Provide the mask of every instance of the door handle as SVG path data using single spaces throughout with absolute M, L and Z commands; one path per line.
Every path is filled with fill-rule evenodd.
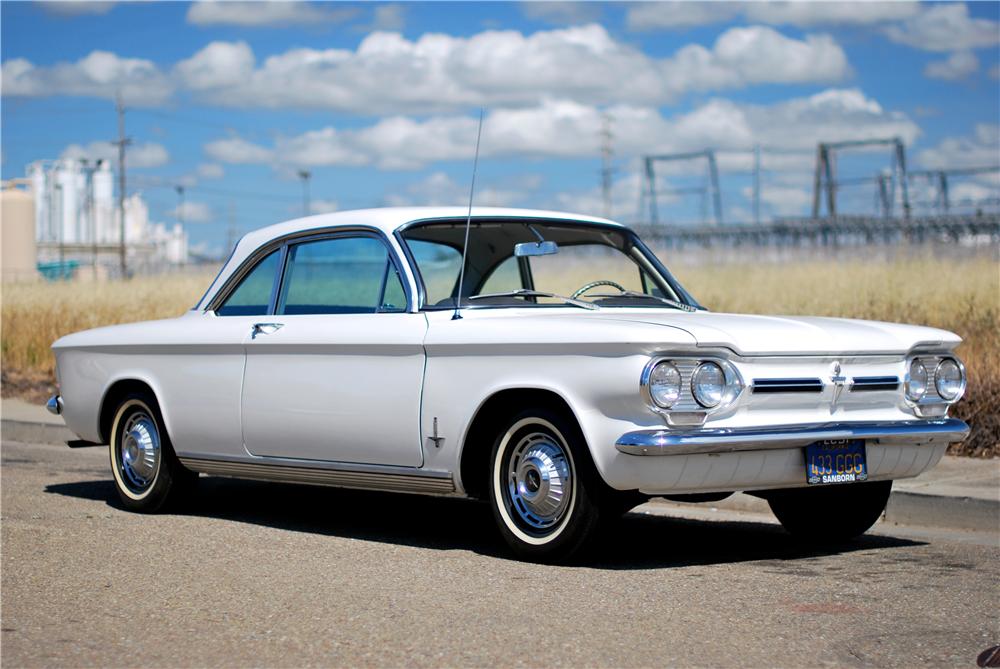
M 271 334 L 283 327 L 283 323 L 255 323 L 252 327 L 251 339 L 255 339 L 257 335 L 264 334 Z

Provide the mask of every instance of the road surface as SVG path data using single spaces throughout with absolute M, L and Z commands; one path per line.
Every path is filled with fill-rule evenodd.
M 467 501 L 336 490 L 203 477 L 200 492 L 183 513 L 147 517 L 122 511 L 113 489 L 105 449 L 5 442 L 2 446 L 2 658 L 4 666 L 616 666 L 974 666 L 977 654 L 1000 642 L 1000 551 L 995 534 L 944 534 L 885 526 L 848 547 L 820 550 L 799 547 L 767 518 L 694 512 L 702 521 L 664 516 L 671 508 L 647 504 L 627 519 L 582 566 L 558 567 L 521 563 L 508 557 L 486 506 Z

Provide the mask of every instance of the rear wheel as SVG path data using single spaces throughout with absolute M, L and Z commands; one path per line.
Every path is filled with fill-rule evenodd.
M 874 525 L 885 510 L 891 490 L 892 481 L 880 481 L 834 486 L 790 489 L 772 492 L 766 498 L 772 511 L 785 529 L 794 536 L 810 542 L 832 542 L 848 540 L 863 534 Z
M 521 412 L 505 422 L 493 446 L 491 465 L 490 502 L 501 534 L 517 555 L 526 559 L 543 562 L 565 561 L 577 554 L 594 536 L 603 517 L 608 517 L 610 510 L 602 502 L 607 491 L 595 469 L 578 427 L 560 414 L 542 409 L 533 409 Z
M 111 467 L 118 494 L 124 506 L 133 511 L 153 513 L 176 501 L 192 488 L 197 480 L 197 474 L 185 469 L 178 461 L 163 425 L 162 416 L 155 398 L 145 393 L 137 393 L 126 396 L 118 406 L 111 431 L 110 450 Z

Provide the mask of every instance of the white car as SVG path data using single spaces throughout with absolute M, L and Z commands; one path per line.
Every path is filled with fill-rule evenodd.
M 517 554 L 533 560 L 562 560 L 577 552 L 601 524 L 652 496 L 711 502 L 739 490 L 763 497 L 789 532 L 815 540 L 842 540 L 864 533 L 886 506 L 892 480 L 916 476 L 938 462 L 950 442 L 962 441 L 969 428 L 946 413 L 965 390 L 965 369 L 952 352 L 961 339 L 948 331 L 915 326 L 843 319 L 720 314 L 703 309 L 631 230 L 612 221 L 571 214 L 524 210 L 444 208 L 386 208 L 314 216 L 264 228 L 243 237 L 202 299 L 188 313 L 173 319 L 106 327 L 69 335 L 55 342 L 60 391 L 48 404 L 82 440 L 110 445 L 111 470 L 122 502 L 129 509 L 153 513 L 191 489 L 197 473 L 488 499 L 502 535 Z M 754 291 L 753 285 L 734 285 L 732 291 Z

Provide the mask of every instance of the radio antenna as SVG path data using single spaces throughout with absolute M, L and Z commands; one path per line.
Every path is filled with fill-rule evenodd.
M 466 224 L 465 231 L 463 249 L 458 288 L 458 292 L 456 296 L 455 309 L 452 320 L 462 319 L 460 312 L 469 239 L 469 235 L 471 224 L 471 218 L 480 144 L 481 132 L 483 124 L 484 108 L 480 109 L 474 160 Z

